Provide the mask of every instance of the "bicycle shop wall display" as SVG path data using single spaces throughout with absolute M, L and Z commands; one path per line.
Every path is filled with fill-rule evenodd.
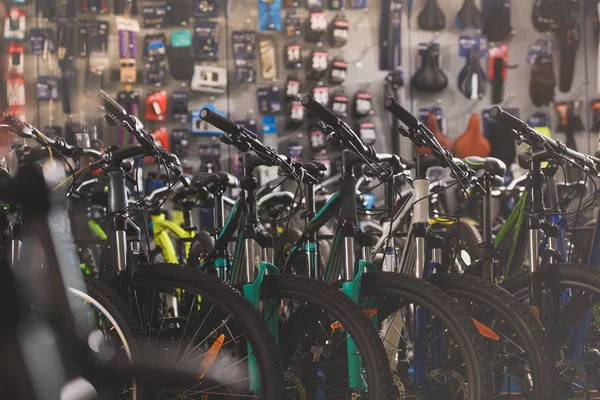
M 175 149 L 190 171 L 214 162 L 231 169 L 233 153 L 214 140 L 220 131 L 202 121 L 198 112 L 205 106 L 254 129 L 268 144 L 297 158 L 331 160 L 340 151 L 325 140 L 312 114 L 305 111 L 299 102 L 302 94 L 312 94 L 356 129 L 364 143 L 380 148 L 391 148 L 411 156 L 414 147 L 393 133 L 395 125 L 382 108 L 382 98 L 391 93 L 439 134 L 440 141 L 457 155 L 494 155 L 514 165 L 514 146 L 503 139 L 505 132 L 487 118 L 487 111 L 494 104 L 502 104 L 522 117 L 548 121 L 549 134 L 581 149 L 593 150 L 594 117 L 599 112 L 600 82 L 597 78 L 598 8 L 595 1 L 425 0 L 234 0 L 18 0 L 6 1 L 2 48 L 6 78 L 0 88 L 3 108 L 73 142 L 76 131 L 90 129 L 104 144 L 128 144 L 132 139 L 125 129 L 111 128 L 83 112 L 85 93 L 97 86 L 116 96 L 121 105 L 147 123 L 165 147 Z

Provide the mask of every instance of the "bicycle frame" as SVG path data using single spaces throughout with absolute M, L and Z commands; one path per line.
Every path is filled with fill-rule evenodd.
M 178 224 L 173 221 L 167 220 L 165 213 L 153 215 L 151 217 L 154 241 L 155 245 L 161 249 L 165 263 L 178 263 L 179 259 L 173 242 L 171 238 L 171 234 L 178 239 L 184 241 L 184 249 L 185 257 L 188 258 L 191 244 L 191 239 L 193 239 L 195 234 L 195 230 L 187 230 L 183 228 Z

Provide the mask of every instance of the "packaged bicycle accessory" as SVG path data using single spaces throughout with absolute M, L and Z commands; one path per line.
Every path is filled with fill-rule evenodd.
M 79 21 L 78 28 L 78 46 L 79 44 L 78 55 L 81 57 L 87 57 L 92 54 L 98 53 L 107 54 L 109 24 L 105 21 Z
M 487 82 L 487 76 L 481 65 L 481 59 L 487 55 L 487 46 L 484 38 L 480 36 L 476 37 L 461 35 L 459 39 L 459 43 L 460 55 L 467 58 L 464 68 L 459 72 L 458 81 L 458 87 L 465 97 L 471 100 L 476 100 L 481 99 L 485 95 Z
M 114 10 L 115 15 L 138 15 L 138 9 L 137 4 L 138 0 L 113 0 Z
M 600 132 L 600 99 L 593 99 L 590 103 L 592 114 L 592 125 L 590 129 L 591 131 L 596 133 Z
M 193 3 L 193 13 L 196 18 L 201 18 L 205 19 L 218 17 L 219 13 L 219 0 L 193 0 L 192 5 Z
M 372 96 L 370 93 L 364 92 L 359 92 L 355 95 L 354 100 L 353 113 L 355 118 L 363 118 L 373 114 Z
M 164 148 L 168 153 L 170 150 L 170 146 L 169 133 L 167 127 L 161 126 L 151 133 L 152 137 L 153 136 L 155 144 L 159 147 Z M 153 156 L 146 156 L 146 163 L 153 163 Z
M 265 88 L 257 88 L 257 99 L 260 113 L 266 115 L 278 114 L 281 110 L 281 95 L 279 87 L 275 84 Z
M 160 29 L 164 27 L 166 22 L 167 8 L 165 4 L 159 5 L 144 5 L 142 8 L 143 23 L 143 27 L 148 29 L 149 28 Z
M 487 157 L 490 152 L 490 146 L 489 142 L 482 132 L 481 122 L 479 114 L 475 113 L 472 113 L 465 131 L 454 141 L 454 152 L 457 157 L 462 158 L 472 156 Z
M 166 55 L 166 35 L 161 32 L 157 32 L 159 33 L 149 34 L 144 36 L 144 45 L 143 47 L 142 58 L 146 60 L 152 57 L 159 59 L 163 59 Z M 127 38 L 125 38 L 125 43 L 127 43 Z
M 356 128 L 359 136 L 361 140 L 364 144 L 369 146 L 373 145 L 376 141 L 376 136 L 375 125 L 373 121 L 365 121 L 358 123 Z
M 4 29 L 4 40 L 16 40 L 20 41 L 25 39 L 26 25 L 26 16 L 24 11 L 16 7 L 11 7 L 5 12 Z
M 326 108 L 329 104 L 329 89 L 320 82 L 312 90 L 312 95 L 315 100 L 316 101 L 322 105 L 326 106 Z
M 293 160 L 297 162 L 301 162 L 303 159 L 303 146 L 299 145 L 298 142 L 294 141 L 290 141 L 288 144 L 288 148 L 287 152 L 288 156 L 292 158 Z
M 556 103 L 554 107 L 558 115 L 558 119 L 559 123 L 556 129 L 556 132 L 561 132 L 566 134 L 566 146 L 571 149 L 576 151 L 577 147 L 574 135 L 586 129 L 581 118 L 581 114 L 582 102 L 578 100 L 575 101 L 572 101 Z M 567 175 L 567 180 L 570 182 L 578 180 L 582 178 L 582 171 L 578 168 L 569 164 L 566 169 Z
M 256 57 L 256 33 L 253 31 L 234 31 L 232 34 L 233 55 L 235 67 L 235 77 L 236 83 L 254 83 L 256 80 L 256 69 L 255 65 Z
M 442 90 L 446 88 L 448 84 L 448 79 L 446 75 L 439 66 L 439 43 L 420 43 L 419 47 L 420 65 L 411 79 L 411 85 L 417 90 L 428 93 L 434 93 Z
M 531 65 L 530 91 L 530 97 L 534 106 L 539 107 L 550 104 L 554 99 L 556 80 L 554 70 L 552 52 L 552 43 L 547 40 L 538 40 L 531 45 L 526 62 Z
M 227 72 L 225 68 L 202 65 L 194 65 L 194 73 L 190 86 L 193 91 L 208 93 L 221 94 L 225 93 L 227 86 Z
M 580 7 L 579 2 L 567 1 L 560 2 L 560 12 L 558 15 L 557 26 L 553 29 L 558 39 L 560 51 L 559 91 L 566 93 L 570 91 L 574 76 L 576 56 L 580 41 L 580 28 L 581 24 Z
M 189 96 L 188 92 L 182 91 L 174 91 L 171 96 L 171 118 L 175 121 L 186 122 L 188 118 L 188 106 Z
M 208 21 L 196 21 L 194 29 L 194 38 L 193 42 L 195 59 L 202 61 L 217 61 L 219 54 L 220 28 L 219 23 Z
M 296 10 L 288 10 L 284 21 L 285 31 L 286 36 L 290 38 L 300 36 L 301 34 L 301 26 L 302 24 L 301 19 Z
M 36 99 L 43 101 L 58 100 L 60 96 L 59 95 L 60 78 L 56 76 L 39 76 L 36 80 Z
M 342 47 L 346 45 L 348 41 L 348 37 L 349 23 L 347 19 L 342 15 L 335 17 L 331 24 L 330 31 L 330 45 L 333 47 Z
M 151 94 L 147 96 L 146 102 L 145 115 L 145 119 L 149 121 L 164 121 L 165 119 L 167 107 L 167 90 L 162 90 Z
M 337 115 L 342 118 L 346 118 L 348 115 L 348 109 L 349 97 L 342 93 L 335 93 L 332 98 L 331 105 L 331 110 Z
M 57 56 L 60 68 L 63 69 L 69 67 L 73 64 L 73 58 L 75 54 L 75 44 L 74 40 L 75 38 L 74 25 L 67 17 L 59 17 L 57 23 Z
M 312 125 L 308 129 L 308 133 L 310 141 L 310 146 L 313 152 L 317 152 L 321 150 L 325 149 L 326 144 L 326 140 L 325 136 L 319 128 L 318 126 Z
M 54 20 L 57 14 L 57 3 L 52 1 L 42 0 L 36 0 L 35 4 L 36 8 L 36 15 L 44 18 L 48 20 Z
M 510 23 L 510 0 L 482 0 L 483 28 L 483 34 L 487 37 L 490 42 L 500 42 L 505 41 L 513 34 L 513 29 Z
M 299 99 L 301 96 L 301 92 L 302 82 L 298 77 L 294 75 L 290 75 L 287 79 L 286 84 L 286 89 L 284 95 L 285 100 L 290 101 Z
M 380 47 L 380 55 L 379 70 L 388 71 L 397 70 L 401 65 L 401 40 L 402 0 L 382 0 L 381 8 L 380 27 L 380 35 L 379 39 Z
M 49 54 L 56 51 L 54 40 L 54 33 L 51 28 L 47 28 L 41 29 L 35 28 L 30 30 L 29 37 L 30 35 L 30 46 L 32 54 L 37 55 L 42 55 L 42 60 L 47 60 Z
M 348 63 L 341 59 L 334 59 L 331 64 L 329 75 L 329 79 L 330 83 L 335 85 L 345 83 L 347 74 Z
M 263 141 L 266 146 L 277 147 L 277 127 L 276 120 L 275 116 L 262 116 L 262 125 Z
M 23 78 L 20 76 L 15 74 L 8 77 L 7 82 L 7 90 L 8 110 L 8 114 L 14 116 L 18 118 L 23 118 L 25 111 L 25 87 Z
M 157 59 L 151 57 L 144 65 L 144 83 L 149 84 L 160 86 L 164 85 L 166 77 L 166 61 Z
M 295 100 L 290 103 L 289 109 L 286 127 L 289 129 L 296 129 L 301 126 L 304 121 L 305 115 L 304 108 L 299 100 Z
M 176 128 L 171 131 L 170 140 L 170 146 L 172 153 L 176 155 L 180 160 L 183 166 L 189 164 L 189 155 L 188 151 L 189 139 L 189 130 L 185 128 Z
M 277 68 L 275 50 L 275 45 L 273 40 L 269 38 L 263 37 L 259 40 L 259 51 L 261 67 L 261 76 L 263 80 L 272 80 L 277 78 Z
M 300 5 L 300 1 L 298 0 L 284 0 L 284 3 L 286 7 L 291 8 L 298 8 Z
M 474 0 L 464 0 L 461 7 L 458 12 L 455 18 L 455 24 L 459 30 L 472 29 L 481 29 L 482 23 L 482 15 Z
M 120 72 L 120 81 L 123 83 L 135 83 L 137 79 L 137 50 L 135 38 L 135 32 L 132 31 L 118 30 L 119 42 Z
M 204 172 L 215 172 L 221 170 L 220 163 L 220 143 L 210 143 L 202 144 L 198 146 L 198 155 L 200 162 L 200 170 Z
M 504 83 L 506 79 L 508 60 L 508 44 L 504 43 L 489 49 L 489 55 L 488 78 L 491 83 L 492 81 L 492 104 L 498 104 L 502 102 L 504 97 Z
M 327 21 L 324 12 L 311 12 L 307 21 L 308 29 L 305 31 L 307 32 L 306 39 L 307 42 L 316 43 L 322 42 L 324 36 L 327 30 Z
M 318 80 L 322 79 L 326 72 L 328 68 L 328 53 L 325 51 L 313 51 L 310 56 L 308 61 L 306 78 L 312 80 Z
M 24 66 L 23 47 L 19 43 L 15 42 L 9 42 L 8 51 L 8 71 L 9 75 L 22 77 L 24 72 Z
M 284 64 L 285 68 L 289 69 L 302 68 L 301 44 L 289 44 L 285 46 L 284 51 Z
M 433 113 L 438 125 L 438 130 L 441 132 L 445 131 L 445 121 L 443 117 L 443 112 L 442 108 L 438 107 L 432 107 L 430 108 L 423 108 L 419 109 L 418 118 L 420 122 L 428 127 L 433 133 L 433 129 L 429 126 L 433 124 L 429 120 L 429 115 Z M 446 147 L 449 149 L 451 147 Z
M 60 91 L 62 95 L 63 109 L 63 113 L 68 114 L 75 114 L 78 110 L 78 103 L 75 99 L 77 98 L 78 94 L 78 77 L 77 70 L 73 67 L 69 66 L 61 69 L 61 86 Z
M 201 108 L 192 110 L 190 115 L 191 125 L 191 133 L 199 135 L 221 135 L 222 131 L 216 128 L 212 125 L 208 123 L 200 118 L 200 112 L 203 108 L 207 108 L 214 112 L 215 112 L 222 116 L 226 117 L 226 112 L 223 110 L 217 110 L 213 104 L 204 104 Z
M 419 28 L 423 30 L 430 31 L 440 31 L 444 29 L 446 21 L 445 15 L 444 14 L 438 3 L 438 0 L 426 0 L 424 5 L 418 16 L 417 20 Z
M 247 119 L 242 120 L 238 120 L 234 121 L 236 125 L 247 129 L 256 134 L 258 133 L 258 131 L 257 122 L 255 118 L 252 117 Z
M 192 44 L 191 35 L 189 30 L 184 30 L 182 31 L 176 31 L 172 32 L 171 41 L 171 45 L 167 49 L 167 57 L 171 74 L 176 80 L 186 81 L 191 80 L 194 73 L 194 65 L 192 53 Z
M 282 28 L 281 13 L 281 0 L 258 0 L 259 24 L 259 31 L 263 32 L 270 31 L 280 32 Z
M 167 0 L 166 9 L 166 20 L 168 25 L 173 26 L 185 26 L 188 24 L 191 13 L 191 0 Z
M 490 156 L 501 160 L 508 166 L 515 162 L 517 155 L 516 141 L 511 133 L 509 128 L 505 125 L 494 121 L 489 115 L 489 108 L 482 111 L 484 135 L 487 137 L 490 144 Z M 506 112 L 518 118 L 519 114 L 519 109 L 505 109 Z
M 305 0 L 306 2 L 306 8 L 309 10 L 322 10 L 324 5 L 323 2 L 324 4 L 323 0 Z

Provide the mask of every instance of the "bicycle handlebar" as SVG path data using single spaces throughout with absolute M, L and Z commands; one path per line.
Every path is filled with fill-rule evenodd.
M 420 121 L 416 118 L 408 111 L 398 103 L 396 101 L 393 97 L 388 97 L 384 103 L 384 107 L 390 112 L 399 120 L 411 129 L 417 129 L 421 125 Z
M 318 102 L 310 95 L 307 95 L 302 98 L 301 104 L 307 109 L 316 115 L 320 119 L 327 124 L 333 126 L 339 126 L 342 122 L 338 116 L 329 109 Z
M 541 147 L 554 153 L 580 162 L 597 171 L 600 171 L 600 159 L 571 149 L 561 142 L 547 137 L 537 132 L 524 122 L 516 117 L 494 105 L 490 111 L 490 117 L 496 121 L 506 126 L 517 133 L 525 141 L 533 147 Z

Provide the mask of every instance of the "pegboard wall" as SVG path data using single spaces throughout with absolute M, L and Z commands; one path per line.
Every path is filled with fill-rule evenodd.
M 258 32 L 256 56 L 257 83 L 235 84 L 231 36 L 232 32 L 240 30 L 258 31 L 260 0 L 220 0 L 219 17 L 209 19 L 220 25 L 219 57 L 217 61 L 201 63 L 228 68 L 228 85 L 227 94 L 213 96 L 190 91 L 189 110 L 198 109 L 209 102 L 235 120 L 253 118 L 258 121 L 258 132 L 262 132 L 261 115 L 258 111 L 256 92 L 258 88 L 276 85 L 283 90 L 289 72 L 283 65 L 284 44 L 293 41 L 302 44 L 302 59 L 305 63 L 312 50 L 328 50 L 330 62 L 335 56 L 342 57 L 348 64 L 347 80 L 342 86 L 330 86 L 330 93 L 343 92 L 352 99 L 357 91 L 366 91 L 372 94 L 374 110 L 371 118 L 375 123 L 377 134 L 375 148 L 391 152 L 391 119 L 383 107 L 383 100 L 388 94 L 384 81 L 389 71 L 379 71 L 381 0 L 367 0 L 368 8 L 353 8 L 350 0 L 344 1 L 348 7 L 342 11 L 349 22 L 348 44 L 343 48 L 330 48 L 327 39 L 321 45 L 304 42 L 304 34 L 298 38 L 288 39 L 283 32 Z M 482 100 L 473 101 L 465 98 L 457 89 L 457 76 L 466 61 L 458 56 L 458 37 L 460 33 L 452 21 L 464 0 L 438 0 L 446 16 L 446 28 L 438 33 L 426 32 L 418 29 L 417 16 L 426 0 L 404 0 L 402 14 L 401 49 L 402 67 L 406 85 L 398 94 L 398 100 L 406 107 L 417 113 L 421 107 L 440 106 L 443 110 L 445 119 L 444 132 L 453 140 L 465 130 L 470 113 L 491 107 L 490 90 Z M 531 24 L 532 0 L 511 0 L 511 22 L 516 34 L 509 40 L 509 64 L 517 66 L 509 70 L 505 85 L 505 105 L 519 109 L 520 117 L 526 117 L 536 110 L 529 98 L 530 67 L 525 61 L 530 44 L 540 37 L 553 37 L 536 33 Z M 69 119 L 81 121 L 81 114 L 64 115 L 60 102 L 35 101 L 35 77 L 42 75 L 60 75 L 55 53 L 48 61 L 30 52 L 28 33 L 24 42 L 24 75 L 27 104 L 25 118 L 42 127 L 50 123 L 61 126 Z M 596 63 L 598 52 L 593 43 L 590 15 L 582 19 L 581 42 L 576 57 L 574 81 L 570 93 L 557 92 L 556 100 L 584 100 L 582 120 L 589 129 L 591 124 L 590 99 L 596 96 Z M 433 41 L 440 43 L 441 67 L 449 78 L 449 86 L 442 92 L 430 95 L 410 90 L 408 83 L 418 64 L 417 50 L 419 43 Z M 296 144 L 304 148 L 304 159 L 311 158 L 307 123 L 294 130 L 286 129 L 284 112 L 276 116 L 277 134 L 264 137 L 267 143 L 285 152 L 290 144 Z M 277 78 L 266 81 L 261 78 L 258 42 L 263 36 L 274 39 L 277 62 Z M 108 51 L 111 69 L 119 69 L 119 42 L 113 14 L 103 15 L 78 15 L 77 20 L 103 20 L 109 23 Z M 142 100 L 151 92 L 163 89 L 169 92 L 189 89 L 189 82 L 177 81 L 168 73 L 166 82 L 161 88 L 141 83 L 132 84 Z M 35 0 L 26 0 L 26 4 L 15 4 L 27 14 L 27 32 L 32 28 L 53 28 L 56 33 L 56 23 L 35 16 Z M 136 36 L 138 52 L 138 69 L 142 69 L 143 62 L 140 57 L 144 35 L 163 32 L 169 43 L 172 30 L 193 29 L 194 21 L 192 16 L 186 28 L 142 29 Z M 199 164 L 197 149 L 200 144 L 214 142 L 214 137 L 190 135 L 188 147 L 189 159 L 194 168 Z M 597 136 L 585 132 L 578 135 L 579 150 L 597 151 Z M 170 130 L 177 128 L 189 128 L 189 122 L 184 123 L 169 121 L 170 110 L 164 123 L 146 122 L 149 131 L 163 124 Z M 111 79 L 110 73 L 104 76 L 104 89 L 112 95 L 125 88 L 123 84 Z M 88 60 L 76 57 L 79 88 L 83 88 L 84 72 L 88 66 Z M 104 141 L 110 144 L 118 142 L 119 132 L 107 126 L 104 130 Z M 316 82 L 305 80 L 305 66 L 293 72 L 304 82 L 303 93 L 307 93 Z M 301 6 L 295 10 L 303 22 L 303 31 L 309 12 L 305 6 L 306 0 L 299 0 Z M 412 145 L 405 139 L 401 139 L 401 153 L 406 156 L 412 155 Z M 228 147 L 222 146 L 222 165 L 226 166 L 233 152 Z M 339 11 L 327 11 L 328 0 L 324 0 L 326 18 L 329 24 Z M 137 0 L 139 9 L 143 5 L 161 3 L 153 0 Z M 330 160 L 337 151 L 328 148 L 326 155 Z M 283 21 L 288 10 L 284 5 L 281 12 Z M 143 100 L 139 116 L 144 114 Z M 83 104 L 83 89 L 80 101 L 76 104 Z M 142 18 L 138 15 L 133 17 L 141 22 Z M 482 63 L 487 70 L 487 60 Z M 110 9 L 112 1 L 106 1 Z

